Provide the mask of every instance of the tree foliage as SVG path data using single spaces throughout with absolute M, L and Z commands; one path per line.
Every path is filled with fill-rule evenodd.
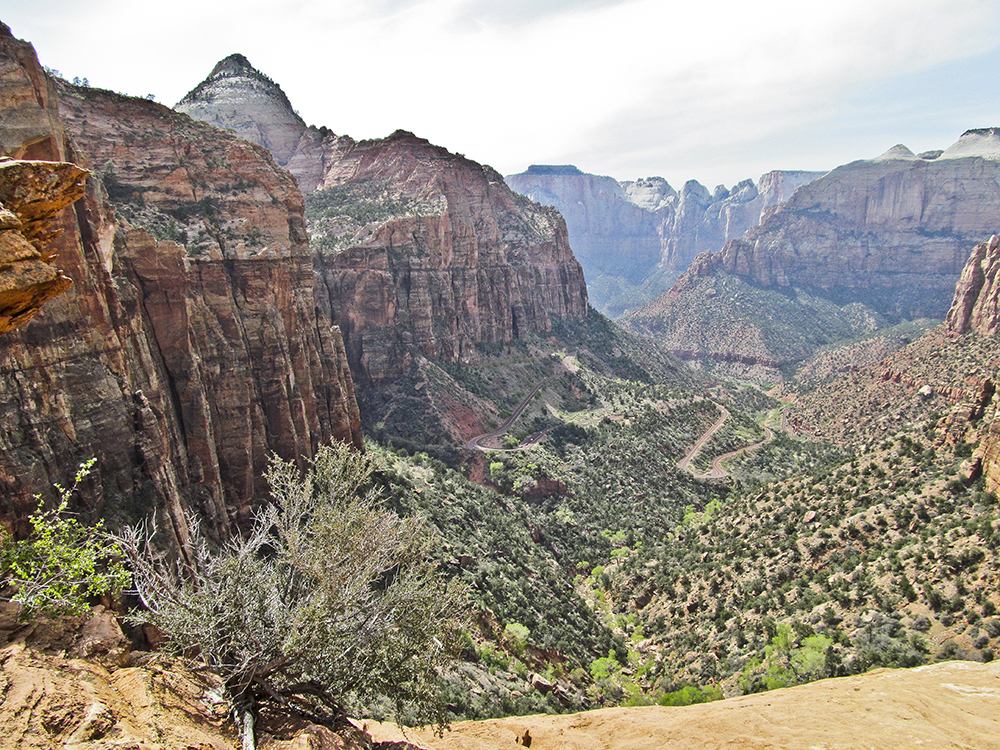
M 460 584 L 443 582 L 429 559 L 432 538 L 419 518 L 402 518 L 382 507 L 380 497 L 369 481 L 376 466 L 372 458 L 341 444 L 320 448 L 304 477 L 294 464 L 273 457 L 267 473 L 272 502 L 260 510 L 249 535 L 214 553 L 196 531 L 189 564 L 168 564 L 153 551 L 151 528 L 133 528 L 120 538 L 134 569 L 138 590 L 149 611 L 140 617 L 158 626 L 176 652 L 197 655 L 225 679 L 234 705 L 251 708 L 263 702 L 332 726 L 349 712 L 367 711 L 389 700 L 401 721 L 443 720 L 436 696 L 436 670 L 453 656 L 464 624 L 465 592 Z
M 36 496 L 40 509 L 28 518 L 33 531 L 26 540 L 17 541 L 6 531 L 0 529 L 0 579 L 4 587 L 12 586 L 17 589 L 10 599 L 23 605 L 22 618 L 38 613 L 53 615 L 70 613 L 79 614 L 86 610 L 88 597 L 121 591 L 129 582 L 129 573 L 119 558 L 119 551 L 103 531 L 103 521 L 92 527 L 85 526 L 68 512 L 69 501 L 81 482 L 89 475 L 96 461 L 92 459 L 81 464 L 71 487 L 55 486 L 59 494 L 59 504 L 55 509 L 41 510 L 41 496 Z

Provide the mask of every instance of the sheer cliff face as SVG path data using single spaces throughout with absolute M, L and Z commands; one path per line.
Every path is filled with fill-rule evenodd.
M 553 316 L 575 320 L 587 314 L 587 295 L 582 269 L 570 250 L 565 224 L 556 211 L 533 204 L 510 190 L 495 171 L 401 131 L 385 139 L 357 142 L 323 128 L 286 129 L 280 147 L 267 132 L 274 122 L 287 122 L 292 111 L 281 90 L 237 55 L 222 61 L 212 74 L 177 105 L 179 112 L 250 135 L 255 142 L 269 145 L 276 159 L 290 170 L 307 196 L 307 214 L 319 283 L 317 302 L 342 328 L 352 369 L 368 383 L 395 377 L 407 369 L 415 354 L 452 361 L 473 355 L 475 344 L 509 342 L 525 331 L 547 332 Z
M 719 270 L 737 274 L 762 287 L 807 287 L 823 291 L 839 301 L 864 301 L 882 312 L 905 317 L 925 316 L 944 317 L 970 246 L 990 236 L 1000 209 L 1000 162 L 978 135 L 968 135 L 935 160 L 922 159 L 899 146 L 877 159 L 845 165 L 801 189 L 746 236 L 728 243 L 721 252 L 699 258 L 690 271 L 697 275 L 709 275 Z M 977 140 L 979 154 L 962 142 L 971 138 Z M 1000 143 L 995 134 L 989 140 Z
M 339 332 L 315 313 L 311 259 L 305 237 L 302 199 L 292 180 L 263 150 L 146 101 L 94 90 L 66 88 L 60 98 L 50 87 L 44 100 L 37 99 L 35 80 L 46 80 L 36 61 L 21 54 L 15 74 L 6 75 L 0 107 L 0 128 L 8 154 L 28 149 L 6 130 L 7 111 L 18 111 L 18 122 L 35 122 L 35 131 L 21 134 L 35 143 L 48 143 L 57 158 L 82 164 L 105 176 L 120 217 L 118 221 L 98 181 L 89 181 L 84 199 L 52 220 L 64 232 L 51 246 L 73 286 L 27 325 L 0 339 L 0 418 L 6 428 L 0 439 L 0 513 L 9 525 L 23 519 L 34 492 L 49 493 L 52 482 L 66 482 L 82 459 L 97 456 L 99 470 L 84 492 L 95 512 L 119 520 L 133 520 L 156 507 L 165 511 L 166 527 L 180 543 L 186 538 L 184 511 L 199 515 L 223 537 L 263 495 L 261 474 L 271 450 L 288 457 L 310 456 L 320 442 L 335 438 L 360 443 L 359 417 Z M 0 47 L 18 46 L 4 27 Z M 62 119 L 54 119 L 52 106 L 60 101 Z
M 326 290 L 325 303 L 344 331 L 350 359 L 368 379 L 377 380 L 398 375 L 407 365 L 412 348 L 427 356 L 452 361 L 473 355 L 475 344 L 510 342 L 526 331 L 549 331 L 553 316 L 573 320 L 587 315 L 587 295 L 582 269 L 571 252 L 563 219 L 554 209 L 542 207 L 512 192 L 497 172 L 401 131 L 385 139 L 361 142 L 329 135 L 324 145 L 326 169 L 319 189 L 307 198 L 318 268 Z
M 612 178 L 584 173 L 574 167 L 533 167 L 525 173 L 507 176 L 505 180 L 513 190 L 541 204 L 555 207 L 565 218 L 573 251 L 583 267 L 589 283 L 593 283 L 600 275 L 621 276 L 634 285 L 641 284 L 661 260 L 662 249 L 657 231 L 658 223 L 653 211 L 631 202 L 619 183 Z M 667 184 L 668 196 L 650 194 L 650 200 L 659 204 L 676 199 L 676 194 Z
M 823 175 L 815 172 L 775 172 L 761 177 L 760 189 L 748 179 L 730 189 L 720 186 L 712 193 L 695 180 L 688 181 L 678 193 L 663 178 L 655 177 L 620 183 L 612 178 L 587 174 L 572 166 L 535 166 L 522 173 L 505 177 L 511 188 L 542 204 L 554 206 L 565 216 L 572 246 L 585 271 L 595 306 L 615 317 L 650 301 L 666 290 L 700 251 L 721 249 L 727 240 L 739 237 L 760 221 L 762 211 L 787 199 L 797 187 Z
M 962 272 L 946 322 L 948 329 L 959 335 L 973 331 L 982 335 L 995 338 L 1000 332 L 1000 238 L 994 234 L 989 240 L 975 246 Z M 976 454 L 986 479 L 987 491 L 1000 492 L 1000 409 L 995 403 L 990 407 L 994 410 L 993 418 Z
M 1000 238 L 994 234 L 990 239 L 975 246 L 962 271 L 946 321 L 950 330 L 963 334 L 972 330 L 987 336 L 996 336 L 1000 331 L 1000 260 Z

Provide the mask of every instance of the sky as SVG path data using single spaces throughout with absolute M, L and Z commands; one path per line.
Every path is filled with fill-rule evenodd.
M 123 0 L 0 0 L 0 18 L 17 37 L 32 42 L 42 64 L 95 85 L 173 105 L 208 74 L 219 59 L 238 51 L 281 86 L 305 121 L 358 139 L 385 136 L 400 127 L 510 175 L 532 164 L 574 164 L 584 171 L 626 179 L 660 175 L 676 187 L 693 178 L 712 188 L 778 169 L 826 170 L 860 158 L 872 158 L 901 142 L 916 152 L 947 147 L 969 128 L 1000 126 L 1000 0 L 714 0 L 279 0 L 172 0 L 168 3 Z

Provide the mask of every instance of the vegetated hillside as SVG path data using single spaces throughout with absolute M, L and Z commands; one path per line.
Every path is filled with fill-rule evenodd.
M 992 389 L 1000 369 L 1000 357 L 995 338 L 972 332 L 963 335 L 955 334 L 942 325 L 880 361 L 819 384 L 800 394 L 789 413 L 788 424 L 798 433 L 851 446 L 868 444 L 900 429 L 912 429 L 914 425 L 929 422 L 935 429 L 940 423 L 943 441 L 979 443 L 979 430 L 990 423 L 981 422 L 993 397 Z
M 424 451 L 454 466 L 465 461 L 471 454 L 464 449 L 468 440 L 498 427 L 538 385 L 542 392 L 514 427 L 526 435 L 534 429 L 558 426 L 560 420 L 541 405 L 550 403 L 564 409 L 591 395 L 582 393 L 574 372 L 582 367 L 605 376 L 623 378 L 646 384 L 661 383 L 687 388 L 697 388 L 700 378 L 676 359 L 664 353 L 650 340 L 625 332 L 592 308 L 587 317 L 573 322 L 554 318 L 551 331 L 544 335 L 526 332 L 509 344 L 481 344 L 457 362 L 415 355 L 401 376 L 361 393 L 366 431 L 381 443 L 413 451 Z
M 606 594 L 616 602 L 616 611 L 628 614 L 637 581 L 652 592 L 638 618 L 650 657 L 650 684 L 660 679 L 668 690 L 686 684 L 722 686 L 725 693 L 751 692 L 831 676 L 861 672 L 875 666 L 912 666 L 943 658 L 993 659 L 1000 629 L 997 619 L 997 506 L 995 496 L 960 481 L 965 452 L 937 448 L 920 433 L 885 440 L 852 461 L 807 477 L 769 484 L 752 493 L 735 494 L 700 513 L 693 513 L 659 547 L 628 557 L 603 581 Z
M 736 274 L 719 272 L 709 276 L 684 275 L 667 294 L 622 319 L 623 325 L 630 330 L 650 336 L 665 350 L 717 375 L 747 377 L 766 382 L 782 379 L 819 349 L 844 340 L 852 340 L 871 333 L 887 325 L 886 319 L 870 307 L 858 302 L 839 305 L 811 290 L 800 288 L 763 288 Z
M 436 379 L 417 391 L 439 402 L 449 386 L 491 401 L 510 414 L 530 395 L 524 410 L 502 433 L 489 435 L 481 444 L 491 450 L 467 461 L 468 471 L 483 487 L 434 459 L 398 451 L 385 454 L 391 468 L 385 480 L 400 511 L 426 515 L 439 531 L 443 568 L 471 584 L 481 625 L 465 655 L 468 660 L 451 678 L 448 696 L 458 716 L 482 717 L 506 713 L 614 705 L 626 698 L 639 702 L 660 697 L 671 683 L 650 681 L 651 658 L 636 609 L 648 603 L 658 563 L 642 555 L 661 546 L 691 514 L 722 503 L 733 487 L 842 460 L 842 453 L 792 436 L 778 436 L 769 444 L 771 459 L 765 469 L 733 463 L 735 482 L 698 480 L 677 462 L 719 417 L 721 404 L 731 413 L 726 426 L 699 454 L 701 460 L 761 441 L 760 422 L 767 418 L 780 424 L 779 403 L 751 386 L 702 382 L 675 370 L 669 359 L 636 361 L 642 340 L 594 323 L 605 319 L 593 314 L 541 340 L 510 347 L 467 363 L 434 369 Z M 614 595 L 608 585 L 623 561 L 640 557 L 651 565 Z M 622 346 L 601 357 L 593 352 L 610 334 Z M 633 603 L 615 610 L 616 596 Z M 533 672 L 553 684 L 531 683 Z

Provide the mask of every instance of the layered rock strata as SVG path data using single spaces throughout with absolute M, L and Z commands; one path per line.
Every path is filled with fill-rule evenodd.
M 24 161 L 0 157 L 0 335 L 25 324 L 38 313 L 44 303 L 67 290 L 73 282 L 53 264 L 55 256 L 46 250 L 56 235 L 49 227 L 50 221 L 60 211 L 83 196 L 87 171 L 66 162 Z
M 582 172 L 574 166 L 533 165 L 526 172 L 507 176 L 506 181 L 515 190 L 540 203 L 556 207 L 566 218 L 572 247 L 583 265 L 595 306 L 615 317 L 644 304 L 666 290 L 700 251 L 721 249 L 727 240 L 741 236 L 760 221 L 762 212 L 786 200 L 796 188 L 823 175 L 817 172 L 775 172 L 762 176 L 759 187 L 747 179 L 728 189 L 721 185 L 711 192 L 695 180 L 688 181 L 679 192 L 660 176 L 625 182 Z
M 24 154 L 32 143 L 48 143 L 57 159 L 90 167 L 104 179 L 89 179 L 84 198 L 52 219 L 62 233 L 50 246 L 74 287 L 49 303 L 33 321 L 0 340 L 0 498 L 0 517 L 8 527 L 23 524 L 34 493 L 51 494 L 52 482 L 66 482 L 82 459 L 97 457 L 99 470 L 81 489 L 90 510 L 115 522 L 136 520 L 156 507 L 169 536 L 183 546 L 188 513 L 201 518 L 219 537 L 231 533 L 265 495 L 261 473 L 272 450 L 288 458 L 309 457 L 320 443 L 336 438 L 361 443 L 360 422 L 342 340 L 330 321 L 316 312 L 301 193 L 265 150 L 145 100 L 65 86 L 60 97 L 26 48 L 0 28 L 0 64 L 7 71 L 0 101 L 0 132 L 8 155 Z M 6 128 L 8 111 L 17 114 L 19 144 Z M 37 81 L 45 82 L 45 98 L 36 97 Z M 59 103 L 66 126 L 52 115 Z
M 706 276 L 720 271 L 736 274 L 763 288 L 806 287 L 840 303 L 861 302 L 892 316 L 908 318 L 921 316 L 944 317 L 970 246 L 991 236 L 1000 206 L 1000 135 L 992 131 L 970 131 L 937 158 L 921 158 L 900 145 L 875 159 L 850 163 L 803 187 L 742 238 L 729 241 L 720 252 L 700 255 L 688 271 L 695 276 Z
M 587 294 L 581 267 L 570 249 L 565 224 L 557 212 L 534 204 L 511 191 L 497 172 L 400 130 L 387 138 L 359 142 L 318 127 L 296 130 L 282 127 L 282 146 L 274 148 L 275 158 L 292 172 L 307 195 L 307 216 L 320 281 L 317 303 L 342 327 L 352 368 L 368 384 L 403 374 L 417 354 L 452 362 L 473 355 L 476 345 L 510 342 L 526 331 L 549 331 L 553 317 L 575 319 L 587 315 Z M 226 58 L 209 77 L 178 104 L 177 109 L 210 123 L 235 124 L 236 133 L 274 132 L 273 122 L 288 123 L 290 106 L 278 87 L 262 85 L 263 76 L 242 59 Z
M 975 246 L 962 272 L 955 290 L 954 298 L 946 320 L 949 329 L 961 334 L 973 330 L 987 336 L 996 336 L 1000 329 L 1000 239 L 994 234 L 990 239 Z
M 306 127 L 305 123 L 292 107 L 286 95 L 276 83 L 255 69 L 243 55 L 233 54 L 218 63 L 207 78 L 180 101 L 174 109 L 196 119 L 233 132 L 239 137 L 267 148 L 279 164 L 286 165 L 295 153 Z
M 553 316 L 571 321 L 587 314 L 587 295 L 582 269 L 570 249 L 565 223 L 555 209 L 541 207 L 512 192 L 497 172 L 400 130 L 386 139 L 357 142 L 347 137 L 328 136 L 324 145 L 327 168 L 318 191 L 308 197 L 310 224 L 317 253 L 317 268 L 326 291 L 324 304 L 343 329 L 350 359 L 369 380 L 397 376 L 407 365 L 411 348 L 428 357 L 454 361 L 472 356 L 476 345 L 511 342 L 527 331 L 550 331 Z

